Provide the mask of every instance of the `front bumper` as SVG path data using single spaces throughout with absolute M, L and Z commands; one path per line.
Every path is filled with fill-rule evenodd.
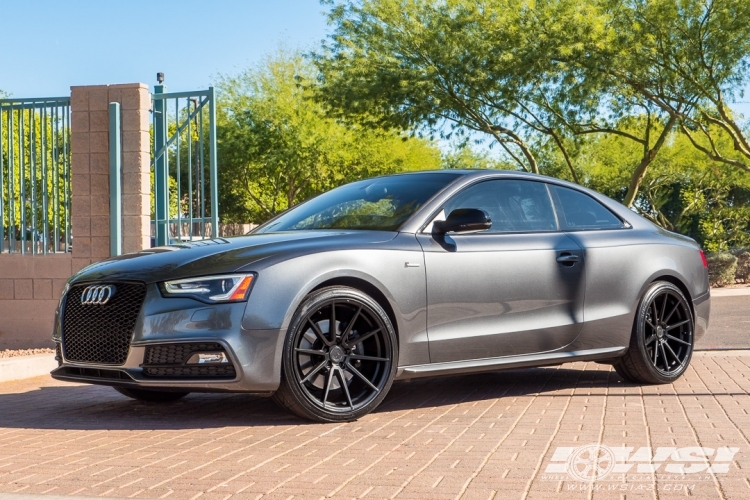
M 118 365 L 73 361 L 66 357 L 61 315 L 56 315 L 55 340 L 61 347 L 58 351 L 58 368 L 52 371 L 52 377 L 59 380 L 114 386 L 150 389 L 198 392 L 241 392 L 268 394 L 276 390 L 280 382 L 281 349 L 284 336 L 280 330 L 246 330 L 241 327 L 247 303 L 207 304 L 188 298 L 163 298 L 156 285 L 148 285 L 145 299 L 135 326 L 126 361 Z M 151 376 L 145 371 L 146 347 L 186 343 L 215 343 L 221 346 L 235 370 L 235 377 L 209 377 Z
M 708 329 L 709 324 L 710 308 L 711 299 L 710 296 L 710 290 L 704 294 L 698 297 L 693 300 L 693 308 L 695 315 L 695 334 L 694 339 L 696 343 L 698 341 L 704 336 Z

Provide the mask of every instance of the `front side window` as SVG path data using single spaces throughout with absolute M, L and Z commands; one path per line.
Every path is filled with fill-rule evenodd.
M 558 229 L 551 201 L 545 184 L 540 182 L 505 179 L 482 181 L 460 192 L 445 204 L 443 211 L 446 217 L 453 210 L 461 208 L 471 208 L 482 209 L 488 213 L 492 221 L 492 227 L 486 232 L 493 233 L 543 231 L 552 231 Z
M 573 189 L 550 185 L 557 198 L 561 226 L 567 230 L 595 230 L 624 228 L 623 222 L 599 202 L 586 194 Z

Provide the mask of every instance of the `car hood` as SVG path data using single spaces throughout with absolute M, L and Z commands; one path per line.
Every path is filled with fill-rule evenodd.
M 140 281 L 148 283 L 197 276 L 234 272 L 242 269 L 251 271 L 253 264 L 269 258 L 280 259 L 292 258 L 299 255 L 331 250 L 367 248 L 374 244 L 392 240 L 398 233 L 375 231 L 328 231 L 315 230 L 272 233 L 263 233 L 199 241 L 153 248 L 112 258 L 92 264 L 75 274 L 70 280 L 71 284 L 94 281 Z

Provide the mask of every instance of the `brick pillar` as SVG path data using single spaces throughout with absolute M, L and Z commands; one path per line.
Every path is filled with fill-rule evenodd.
M 122 112 L 122 172 L 123 253 L 133 252 L 150 246 L 150 148 L 149 131 L 151 100 L 148 86 L 144 84 L 120 84 L 116 85 L 78 86 L 71 87 L 71 120 L 72 184 L 73 272 L 89 264 L 109 257 L 109 127 L 108 106 L 109 102 L 120 102 Z

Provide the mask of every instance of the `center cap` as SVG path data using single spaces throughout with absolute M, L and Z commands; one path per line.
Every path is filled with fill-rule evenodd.
M 660 326 L 658 326 L 656 330 L 656 334 L 658 338 L 662 338 L 664 333 L 663 328 Z
M 343 348 L 339 346 L 335 346 L 331 348 L 329 353 L 330 359 L 335 363 L 339 363 L 344 360 L 345 356 L 345 352 Z

